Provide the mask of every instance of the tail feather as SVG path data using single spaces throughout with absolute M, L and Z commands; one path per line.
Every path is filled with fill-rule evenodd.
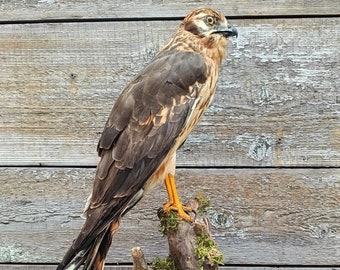
M 58 265 L 57 270 L 76 270 L 84 264 L 83 270 L 100 270 L 104 269 L 105 259 L 112 241 L 114 235 L 119 227 L 119 220 L 113 222 L 104 230 L 98 235 L 91 245 L 78 249 L 75 247 L 71 246 L 64 257 L 62 262 Z
M 115 234 L 119 227 L 119 221 L 111 223 L 111 224 L 108 230 L 106 231 L 104 236 L 99 244 L 94 248 L 91 256 L 88 256 L 87 260 L 85 261 L 84 270 L 100 270 L 104 269 L 105 259 L 111 245 L 114 234 Z

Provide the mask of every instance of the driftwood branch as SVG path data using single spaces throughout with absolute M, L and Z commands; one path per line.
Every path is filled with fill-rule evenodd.
M 189 213 L 193 221 L 192 224 L 186 221 L 178 218 L 176 212 L 167 213 L 159 212 L 161 231 L 167 236 L 169 248 L 169 257 L 163 260 L 159 259 L 155 260 L 151 268 L 155 270 L 169 269 L 174 270 L 196 270 L 200 269 L 209 270 L 214 270 L 218 269 L 218 264 L 223 262 L 223 255 L 218 251 L 216 243 L 212 240 L 210 232 L 209 220 L 198 215 L 201 201 L 197 199 L 192 199 L 188 204 L 193 211 Z M 140 249 L 133 256 L 134 266 L 133 270 L 145 270 L 146 265 L 144 257 Z M 142 255 L 138 255 L 140 251 Z
M 134 247 L 131 251 L 131 253 L 133 261 L 133 270 L 148 270 L 147 262 L 146 261 L 143 253 L 140 247 Z
M 197 225 L 198 221 L 196 218 L 196 213 L 198 208 L 198 204 L 196 200 L 191 200 L 189 204 L 193 211 L 189 214 L 194 222 L 190 223 L 183 220 L 179 221 L 177 230 L 170 230 L 166 231 L 166 235 L 168 239 L 169 249 L 169 253 L 170 257 L 174 259 L 175 263 L 179 269 L 186 269 L 190 270 L 199 269 L 199 264 L 195 254 L 196 236 L 195 228 Z M 161 218 L 168 218 L 166 215 Z
M 212 270 L 218 269 L 218 262 L 222 262 L 222 254 L 218 252 L 216 244 L 211 238 L 209 222 L 207 218 L 203 218 L 198 215 L 201 201 L 196 199 L 191 199 L 188 204 L 193 210 L 190 214 L 193 221 L 192 224 L 181 219 L 178 224 L 177 230 L 170 230 L 165 233 L 168 239 L 170 257 L 175 261 L 175 264 L 179 270 L 194 270 L 201 269 Z

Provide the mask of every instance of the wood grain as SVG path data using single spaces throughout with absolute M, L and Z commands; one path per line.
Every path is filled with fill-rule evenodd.
M 223 64 L 216 97 L 208 112 L 181 150 L 178 159 L 178 166 L 288 166 L 340 166 L 340 97 L 339 93 L 340 55 L 339 28 L 340 18 L 315 18 L 311 19 L 240 20 L 233 21 L 240 31 L 239 39 L 231 41 L 228 58 Z M 1 25 L 0 30 L 0 92 L 0 165 L 9 166 L 41 165 L 74 166 L 95 166 L 97 162 L 96 145 L 100 133 L 118 93 L 145 64 L 150 61 L 158 49 L 165 44 L 178 25 L 180 21 L 153 21 L 149 22 L 120 22 L 25 24 Z
M 207 212 L 212 224 L 212 233 L 225 255 L 225 259 L 227 264 L 294 265 L 339 265 L 340 235 L 339 219 L 340 191 L 340 169 L 318 169 L 180 169 L 177 176 L 180 195 L 183 199 L 190 198 L 199 191 L 203 191 L 211 200 L 212 206 Z M 79 230 L 83 221 L 79 217 L 90 190 L 95 169 L 67 168 L 0 168 L 1 185 L 0 196 L 0 263 L 55 263 L 59 261 Z M 108 261 L 112 263 L 123 262 L 131 262 L 130 251 L 133 246 L 141 246 L 148 261 L 157 256 L 167 255 L 166 240 L 158 231 L 157 210 L 165 200 L 164 186 L 160 186 L 148 195 L 125 217 L 115 238 Z
M 56 264 L 54 265 L 16 265 L 6 264 L 4 265 L 0 265 L 0 270 L 55 270 L 57 266 Z M 133 270 L 133 267 L 131 266 L 124 266 L 110 265 L 106 265 L 104 270 Z M 223 269 L 224 268 L 220 269 L 223 270 Z
M 106 0 L 93 2 L 88 0 L 76 1 L 75 0 L 69 1 L 60 0 L 56 1 L 46 0 L 34 0 L 28 1 L 13 0 L 9 1 L 2 1 L 0 4 L 0 21 L 23 20 L 79 19 L 116 18 L 141 18 L 166 17 L 184 17 L 187 13 L 196 8 L 202 6 L 206 6 L 218 9 L 228 16 L 260 16 L 269 15 L 273 16 L 292 15 L 338 15 L 340 12 L 340 8 L 337 2 L 331 0 L 315 1 L 311 0 L 299 1 L 295 1 L 291 0 L 285 1 L 256 0 L 252 1 L 248 0 L 231 0 L 227 2 L 221 0 L 205 3 L 194 1 L 163 1 L 159 0 L 153 1 L 135 1 L 115 0 L 114 2 Z
M 222 266 L 218 269 L 223 270 L 275 270 L 279 269 L 288 270 L 299 270 L 297 269 L 306 270 L 335 270 L 340 269 L 340 267 L 279 267 L 275 266 L 271 267 L 270 266 L 266 267 L 252 266 Z M 55 269 L 57 265 L 19 265 L 3 264 L 5 265 L 0 265 L 0 270 L 55 270 Z M 106 265 L 104 270 L 132 270 L 132 266 L 124 266 L 110 265 Z
M 271 267 L 270 266 L 266 267 L 252 266 L 222 266 L 218 269 L 223 270 L 276 270 L 278 269 L 289 270 L 333 270 L 340 269 L 340 267 L 279 267 L 275 266 Z M 0 270 L 54 270 L 58 266 L 56 265 L 21 265 L 3 264 L 5 265 L 0 265 Z M 104 270 L 133 270 L 132 266 L 128 266 L 106 265 Z

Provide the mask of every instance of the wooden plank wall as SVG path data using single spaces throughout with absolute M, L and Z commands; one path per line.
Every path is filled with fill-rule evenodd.
M 227 4 L 223 1 L 210 1 L 207 5 L 221 10 L 239 30 L 239 38 L 231 40 L 228 50 L 228 59 L 224 61 L 214 103 L 178 154 L 178 182 L 181 196 L 186 199 L 202 189 L 210 198 L 213 206 L 208 211 L 214 236 L 225 255 L 226 269 L 270 269 L 270 267 L 335 268 L 340 265 L 340 80 L 340 37 L 339 22 L 340 6 L 333 0 L 313 1 L 230 0 Z M 54 269 L 80 228 L 82 221 L 79 216 L 90 190 L 97 161 L 96 144 L 111 107 L 122 88 L 155 54 L 168 40 L 184 16 L 192 9 L 205 4 L 200 1 L 110 1 L 14 0 L 0 2 L 0 184 L 0 269 Z M 160 191 L 151 192 L 125 219 L 111 249 L 108 261 L 113 265 L 107 269 L 128 269 L 116 263 L 131 263 L 130 248 L 141 245 L 149 262 L 156 256 L 167 255 L 166 240 L 158 233 L 156 212 L 165 200 L 164 188 L 159 186 Z

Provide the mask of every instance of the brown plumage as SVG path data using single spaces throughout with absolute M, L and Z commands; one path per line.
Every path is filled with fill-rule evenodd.
M 144 193 L 158 181 L 166 178 L 171 180 L 175 170 L 175 160 L 176 150 L 181 146 L 204 112 L 209 105 L 215 92 L 220 63 L 226 54 L 227 37 L 237 35 L 236 29 L 229 27 L 225 18 L 220 12 L 210 9 L 202 8 L 193 11 L 186 17 L 171 40 L 141 72 L 127 86 L 118 98 L 110 114 L 98 144 L 98 153 L 101 158 L 97 168 L 92 194 L 89 199 L 85 212 L 86 220 L 79 234 L 68 251 L 57 269 L 77 269 L 84 263 L 84 269 L 103 269 L 106 255 L 110 247 L 113 235 L 117 231 L 121 217 L 141 199 Z M 170 191 L 172 184 L 166 181 L 170 201 L 166 205 L 165 210 L 174 209 L 181 210 L 181 206 L 175 191 Z M 190 220 L 183 211 L 178 213 L 185 219 Z

